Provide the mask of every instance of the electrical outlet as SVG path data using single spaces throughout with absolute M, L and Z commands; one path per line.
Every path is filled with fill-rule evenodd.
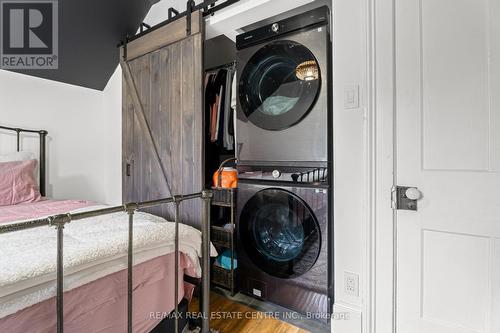
M 344 274 L 344 294 L 347 295 L 358 297 L 359 295 L 359 275 L 357 274 L 345 271 Z

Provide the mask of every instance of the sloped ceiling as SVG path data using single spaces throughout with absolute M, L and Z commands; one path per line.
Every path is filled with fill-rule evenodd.
M 16 72 L 94 89 L 103 90 L 118 64 L 118 52 L 117 45 L 127 34 L 131 35 L 135 33 L 154 1 L 142 0 L 59 0 L 59 70 L 15 70 Z

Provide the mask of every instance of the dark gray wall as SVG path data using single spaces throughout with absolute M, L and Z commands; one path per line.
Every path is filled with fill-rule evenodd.
M 204 57 L 205 63 L 205 69 L 209 69 L 215 67 L 229 63 L 235 60 L 236 56 L 236 44 L 230 39 L 223 35 L 205 41 Z
M 118 64 L 118 52 L 117 45 L 127 34 L 134 35 L 151 6 L 156 1 L 140 0 L 59 0 L 59 70 L 16 70 L 16 72 L 85 87 L 103 90 Z

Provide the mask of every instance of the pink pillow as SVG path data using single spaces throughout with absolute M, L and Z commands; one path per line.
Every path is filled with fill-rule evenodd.
M 35 169 L 37 165 L 37 160 L 31 160 L 0 163 L 0 206 L 13 205 L 25 202 L 32 202 L 39 201 L 41 197 L 34 174 Z

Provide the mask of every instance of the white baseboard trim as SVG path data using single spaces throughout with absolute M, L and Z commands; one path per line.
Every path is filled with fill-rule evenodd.
M 362 333 L 362 312 L 358 309 L 354 309 L 350 307 L 344 305 L 338 304 L 334 304 L 333 311 L 333 316 L 331 330 L 332 333 Z

